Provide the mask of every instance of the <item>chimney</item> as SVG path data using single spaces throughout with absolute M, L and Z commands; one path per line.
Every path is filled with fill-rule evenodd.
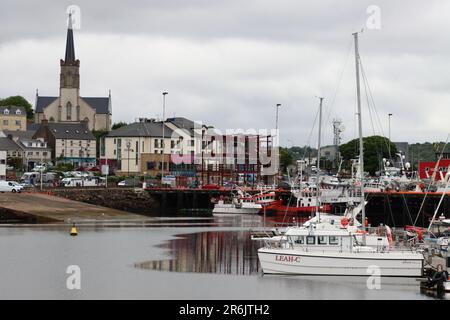
M 48 126 L 48 120 L 46 119 L 42 119 L 41 121 L 41 125 L 44 127 Z

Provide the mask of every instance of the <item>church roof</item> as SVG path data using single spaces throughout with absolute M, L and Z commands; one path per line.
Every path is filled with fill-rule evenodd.
M 97 114 L 110 114 L 109 101 L 109 97 L 81 97 L 81 99 L 94 109 L 95 109 Z M 41 96 L 37 96 L 36 107 L 35 113 L 43 113 L 45 108 L 56 100 L 59 97 Z
M 136 122 L 112 131 L 106 137 L 162 137 L 162 122 L 148 121 L 139 121 L 141 122 Z M 167 138 L 171 137 L 173 131 L 165 124 L 164 135 Z
M 97 114 L 106 114 L 110 113 L 110 109 L 109 106 L 110 104 L 109 97 L 81 97 L 81 99 L 85 101 L 90 106 L 95 109 Z

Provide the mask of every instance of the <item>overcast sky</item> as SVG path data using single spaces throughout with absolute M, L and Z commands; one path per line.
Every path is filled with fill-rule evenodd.
M 66 8 L 73 4 L 81 8 L 81 28 L 75 31 L 75 53 L 80 62 L 81 96 L 106 96 L 111 88 L 113 107 L 113 121 L 132 121 L 139 117 L 162 117 L 162 92 L 167 90 L 166 116 L 182 116 L 224 129 L 229 128 L 254 129 L 275 127 L 275 104 L 282 103 L 279 113 L 280 141 L 284 146 L 317 144 L 317 132 L 308 140 L 318 107 L 318 96 L 324 96 L 323 144 L 332 144 L 332 119 L 341 118 L 346 129 L 342 135 L 344 142 L 357 137 L 355 67 L 352 33 L 364 29 L 360 36 L 360 54 L 375 104 L 375 109 L 385 134 L 388 135 L 388 114 L 392 112 L 391 135 L 393 141 L 421 142 L 445 140 L 449 132 L 450 84 L 450 1 L 381 1 L 223 0 L 95 1 L 34 1 L 0 0 L 0 97 L 22 95 L 34 104 L 35 90 L 39 89 L 40 95 L 57 95 L 59 83 L 59 59 L 64 57 L 67 21 Z M 369 113 L 365 91 L 362 85 L 364 135 L 374 134 L 382 134 L 373 109 Z M 367 8 L 375 4 L 380 10 L 379 30 L 372 10 L 367 14 Z

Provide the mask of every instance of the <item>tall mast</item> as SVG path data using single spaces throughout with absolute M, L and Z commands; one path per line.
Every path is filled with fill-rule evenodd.
M 321 136 L 322 116 L 322 107 L 323 97 L 319 97 L 320 101 L 319 108 L 319 122 L 318 143 L 317 164 L 317 168 L 316 189 L 316 215 L 318 218 L 318 222 L 320 222 L 320 214 L 319 205 L 320 207 L 319 198 L 319 187 L 320 167 L 320 161 L 321 141 Z
M 365 228 L 365 203 L 363 178 L 364 174 L 363 148 L 362 123 L 361 99 L 360 90 L 360 82 L 359 67 L 360 61 L 358 45 L 358 32 L 353 33 L 355 46 L 355 60 L 356 74 L 357 96 L 358 117 L 359 133 L 359 160 L 360 182 L 361 200 L 362 224 L 364 230 Z M 365 245 L 366 241 L 365 234 L 363 234 L 363 244 Z

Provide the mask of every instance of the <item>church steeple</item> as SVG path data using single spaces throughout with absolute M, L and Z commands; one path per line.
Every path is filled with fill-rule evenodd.
M 66 46 L 65 57 L 65 62 L 66 64 L 75 62 L 75 53 L 73 35 L 72 22 L 72 18 L 71 14 L 69 14 L 69 18 L 67 34 Z
M 60 60 L 61 71 L 60 76 L 60 88 L 72 88 L 79 89 L 79 71 L 80 61 L 75 58 L 74 40 L 73 35 L 72 20 L 72 16 L 73 15 L 69 14 L 69 18 L 66 43 L 65 58 L 64 60 Z

